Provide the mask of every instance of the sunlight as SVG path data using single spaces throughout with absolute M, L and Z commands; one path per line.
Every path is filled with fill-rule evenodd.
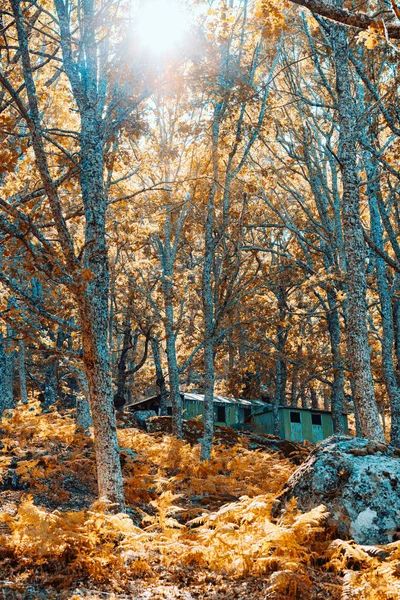
M 136 19 L 136 31 L 140 45 L 153 54 L 157 55 L 161 55 L 172 51 L 176 48 L 183 42 L 188 29 L 188 14 L 182 2 L 178 0 L 142 0 Z

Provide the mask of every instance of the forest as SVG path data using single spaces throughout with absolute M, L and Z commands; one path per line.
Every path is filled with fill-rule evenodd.
M 400 4 L 393 0 L 141 0 L 0 0 L 0 589 L 5 599 L 102 599 L 395 600 L 400 598 L 400 115 L 399 100 Z M 331 431 L 314 440 L 288 435 L 283 415 L 288 414 L 290 432 L 308 414 L 313 427 L 329 421 Z M 188 417 L 186 395 L 202 399 L 199 415 Z M 247 416 L 234 425 L 224 419 L 230 404 Z M 270 430 L 255 427 L 257 414 L 271 414 Z

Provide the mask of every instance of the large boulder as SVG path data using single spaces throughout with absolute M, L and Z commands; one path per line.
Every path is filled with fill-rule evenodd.
M 329 511 L 328 524 L 335 528 L 338 536 L 345 540 L 351 538 L 360 544 L 385 544 L 400 538 L 400 449 L 365 439 L 343 436 L 333 436 L 318 444 L 309 457 L 292 475 L 273 506 L 273 516 L 278 517 L 283 513 L 287 502 L 295 496 L 299 509 L 306 512 L 321 504 L 325 505 Z

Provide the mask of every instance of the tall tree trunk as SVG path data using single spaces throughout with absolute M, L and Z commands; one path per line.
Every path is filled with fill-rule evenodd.
M 214 365 L 214 346 L 212 337 L 207 335 L 204 341 L 204 402 L 204 431 L 201 448 L 201 460 L 209 460 L 211 455 L 212 442 L 214 433 L 214 386 L 215 382 Z
M 20 388 L 20 399 L 23 404 L 27 404 L 28 402 L 27 384 L 26 375 L 26 363 L 25 342 L 22 338 L 19 343 L 18 362 L 19 388 Z
M 214 347 L 215 331 L 213 285 L 212 279 L 215 251 L 214 229 L 215 219 L 215 201 L 218 183 L 219 165 L 218 151 L 222 103 L 217 102 L 214 109 L 211 135 L 212 139 L 212 159 L 213 181 L 208 194 L 204 244 L 204 258 L 202 276 L 202 300 L 204 331 L 203 337 L 204 349 L 204 431 L 201 448 L 201 460 L 209 460 L 211 453 L 212 441 L 214 433 L 214 388 L 215 382 L 214 359 Z
M 298 392 L 299 374 L 300 366 L 302 358 L 302 343 L 300 342 L 297 346 L 295 364 L 293 365 L 292 376 L 292 383 L 291 388 L 290 399 L 292 407 L 298 407 Z
M 382 350 L 382 365 L 383 375 L 390 403 L 391 415 L 391 427 L 390 438 L 393 445 L 400 447 L 400 390 L 397 383 L 393 356 L 394 342 L 395 338 L 394 334 L 393 315 L 391 301 L 391 295 L 387 278 L 385 261 L 377 254 L 375 259 L 378 293 L 380 301 L 382 328 L 381 346 Z M 367 154 L 366 159 L 366 172 L 369 183 L 367 187 L 370 211 L 370 223 L 372 240 L 379 250 L 384 251 L 383 230 L 378 208 L 377 197 L 380 192 L 378 177 L 378 164 Z
M 346 29 L 343 25 L 332 24 L 330 28 L 336 77 L 339 115 L 339 158 L 341 166 L 343 190 L 342 205 L 342 222 L 347 270 L 347 298 L 348 302 L 347 329 L 349 357 L 354 383 L 354 399 L 360 419 L 363 436 L 385 442 L 384 434 L 375 399 L 371 370 L 366 317 L 367 308 L 366 303 L 365 247 L 360 217 L 360 201 L 359 182 L 356 159 L 356 128 L 357 119 L 354 102 L 351 92 L 352 85 L 349 68 L 349 58 Z
M 139 336 L 136 332 L 132 341 L 131 322 L 129 312 L 129 306 L 128 308 L 128 313 L 126 317 L 124 325 L 122 347 L 117 365 L 116 380 L 116 393 L 114 396 L 114 407 L 119 410 L 123 408 L 126 402 L 126 396 L 127 390 L 126 391 L 127 376 L 127 360 L 129 351 L 132 349 L 135 356 Z
M 336 292 L 332 289 L 327 289 L 327 296 L 329 310 L 327 314 L 327 320 L 329 333 L 333 367 L 333 378 L 331 398 L 331 409 L 333 425 L 334 434 L 343 434 L 344 430 L 342 417 L 344 402 L 344 370 L 343 361 L 340 348 L 341 336 L 339 314 L 337 303 Z
M 86 219 L 84 265 L 88 273 L 88 279 L 82 291 L 77 297 L 82 328 L 83 358 L 88 386 L 90 407 L 93 421 L 99 495 L 112 504 L 117 512 L 125 509 L 122 477 L 116 428 L 116 419 L 114 410 L 110 355 L 108 342 L 109 306 L 109 275 L 108 256 L 105 233 L 106 201 L 104 189 L 103 172 L 104 168 L 103 127 L 100 117 L 96 115 L 95 109 L 88 109 L 81 116 L 81 158 L 80 183 Z
M 304 386 L 302 386 L 300 394 L 301 402 L 301 406 L 303 409 L 307 409 L 309 408 L 308 404 L 308 400 Z
M 92 419 L 90 411 L 89 403 L 84 395 L 79 395 L 76 399 L 76 424 L 83 429 L 86 434 L 89 434 L 89 428 L 92 423 Z
M 400 302 L 399 298 L 393 298 L 393 319 L 395 339 L 395 345 L 396 367 L 396 378 L 399 387 L 400 385 Z M 397 292 L 399 292 L 399 287 L 397 284 Z
M 156 383 L 160 391 L 160 416 L 164 416 L 167 415 L 167 404 L 168 394 L 166 386 L 165 379 L 162 367 L 160 355 L 160 347 L 159 340 L 153 336 L 151 339 L 151 344 L 154 362 L 156 373 Z
M 180 389 L 179 371 L 176 353 L 176 334 L 174 324 L 172 289 L 172 271 L 167 270 L 165 274 L 163 284 L 165 309 L 166 315 L 165 331 L 166 337 L 166 351 L 167 357 L 170 398 L 172 409 L 172 428 L 174 435 L 181 439 L 182 435 L 183 407 Z
M 81 299 L 80 306 L 85 372 L 88 384 L 89 400 L 94 430 L 94 437 L 99 495 L 113 505 L 114 509 L 118 511 L 124 511 L 124 500 L 122 474 L 119 459 L 119 454 L 113 398 L 110 358 L 107 342 L 107 310 L 106 295 L 101 295 L 98 290 L 91 290 L 100 282 L 95 282 L 87 288 L 87 292 Z
M 74 373 L 71 378 L 75 381 L 74 389 L 76 409 L 76 424 L 83 429 L 86 434 L 89 434 L 89 428 L 93 421 L 92 420 L 90 409 L 89 392 L 87 380 L 84 372 L 79 369 L 73 369 Z
M 58 398 L 57 371 L 57 359 L 53 354 L 46 353 L 45 360 L 44 378 L 43 393 L 44 401 L 43 403 L 45 407 L 49 407 L 56 403 Z
M 5 366 L 4 389 L 4 409 L 12 409 L 14 406 L 14 378 L 15 364 L 16 352 L 12 349 L 14 333 L 12 329 L 7 325 L 6 329 L 5 348 Z
M 293 407 L 297 407 L 298 402 L 298 398 L 297 394 L 298 390 L 298 370 L 296 366 L 294 366 L 293 369 L 291 386 L 290 393 L 290 406 Z
M 276 348 L 277 352 L 276 371 L 276 386 L 275 397 L 276 395 L 278 405 L 285 406 L 287 405 L 286 391 L 287 381 L 287 363 L 285 357 L 285 349 L 287 338 L 287 329 L 283 324 L 287 315 L 286 302 L 286 293 L 283 285 L 279 285 L 278 288 L 274 292 L 278 302 L 279 316 L 279 321 L 277 331 L 277 339 Z
M 2 415 L 5 408 L 5 399 L 6 395 L 5 391 L 6 385 L 6 373 L 7 367 L 6 354 L 5 337 L 2 331 L 0 331 L 0 420 Z
M 282 385 L 282 370 L 281 372 L 282 365 L 281 360 L 278 359 L 276 362 L 275 377 L 275 392 L 273 398 L 273 430 L 275 435 L 279 436 L 280 431 L 279 410 L 280 403 L 281 399 Z
M 311 403 L 311 408 L 314 409 L 318 410 L 319 409 L 318 396 L 316 391 L 313 385 L 310 385 Z
M 186 213 L 186 211 L 182 210 L 175 231 L 175 237 L 173 241 L 173 220 L 172 207 L 170 202 L 168 202 L 164 224 L 163 236 L 164 240 L 157 238 L 156 244 L 161 261 L 162 273 L 162 286 L 164 301 L 165 317 L 164 322 L 170 395 L 170 399 L 172 410 L 172 431 L 178 438 L 182 438 L 183 410 L 183 404 L 181 396 L 179 371 L 176 352 L 177 329 L 174 314 L 174 265 L 179 241 Z M 169 181 L 170 176 L 168 167 L 166 167 L 165 180 Z M 168 187 L 168 199 L 171 200 L 171 191 Z
M 71 289 L 75 295 L 80 317 L 83 351 L 83 359 L 88 385 L 94 432 L 99 495 L 112 504 L 115 510 L 124 510 L 124 499 L 113 399 L 109 349 L 107 335 L 108 329 L 109 270 L 105 230 L 107 203 L 103 180 L 106 124 L 103 120 L 103 91 L 108 86 L 99 63 L 99 45 L 96 36 L 95 0 L 85 0 L 82 4 L 80 27 L 83 32 L 76 64 L 70 31 L 71 19 L 69 7 L 61 0 L 55 0 L 64 69 L 69 80 L 80 118 L 79 180 L 85 223 L 84 244 L 80 255 L 76 256 L 74 244 L 63 211 L 58 189 L 52 178 L 45 146 L 41 115 L 30 56 L 29 40 L 24 21 L 20 0 L 10 0 L 16 26 L 29 112 L 26 122 L 29 128 L 36 164 L 47 198 L 58 237 L 57 246 L 62 249 L 64 265 L 69 272 Z

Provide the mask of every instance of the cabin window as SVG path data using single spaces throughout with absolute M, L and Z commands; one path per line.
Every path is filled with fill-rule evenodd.
M 299 412 L 290 412 L 290 419 L 291 423 L 301 423 L 300 414 Z
M 312 421 L 312 425 L 322 426 L 322 419 L 320 414 L 312 414 L 311 417 Z
M 226 411 L 225 406 L 216 406 L 216 420 L 219 422 L 226 422 Z
M 172 416 L 172 406 L 168 406 L 170 407 L 167 407 L 167 414 L 168 416 Z
M 248 423 L 250 421 L 251 415 L 251 408 L 245 408 L 244 407 L 243 412 L 244 423 Z

